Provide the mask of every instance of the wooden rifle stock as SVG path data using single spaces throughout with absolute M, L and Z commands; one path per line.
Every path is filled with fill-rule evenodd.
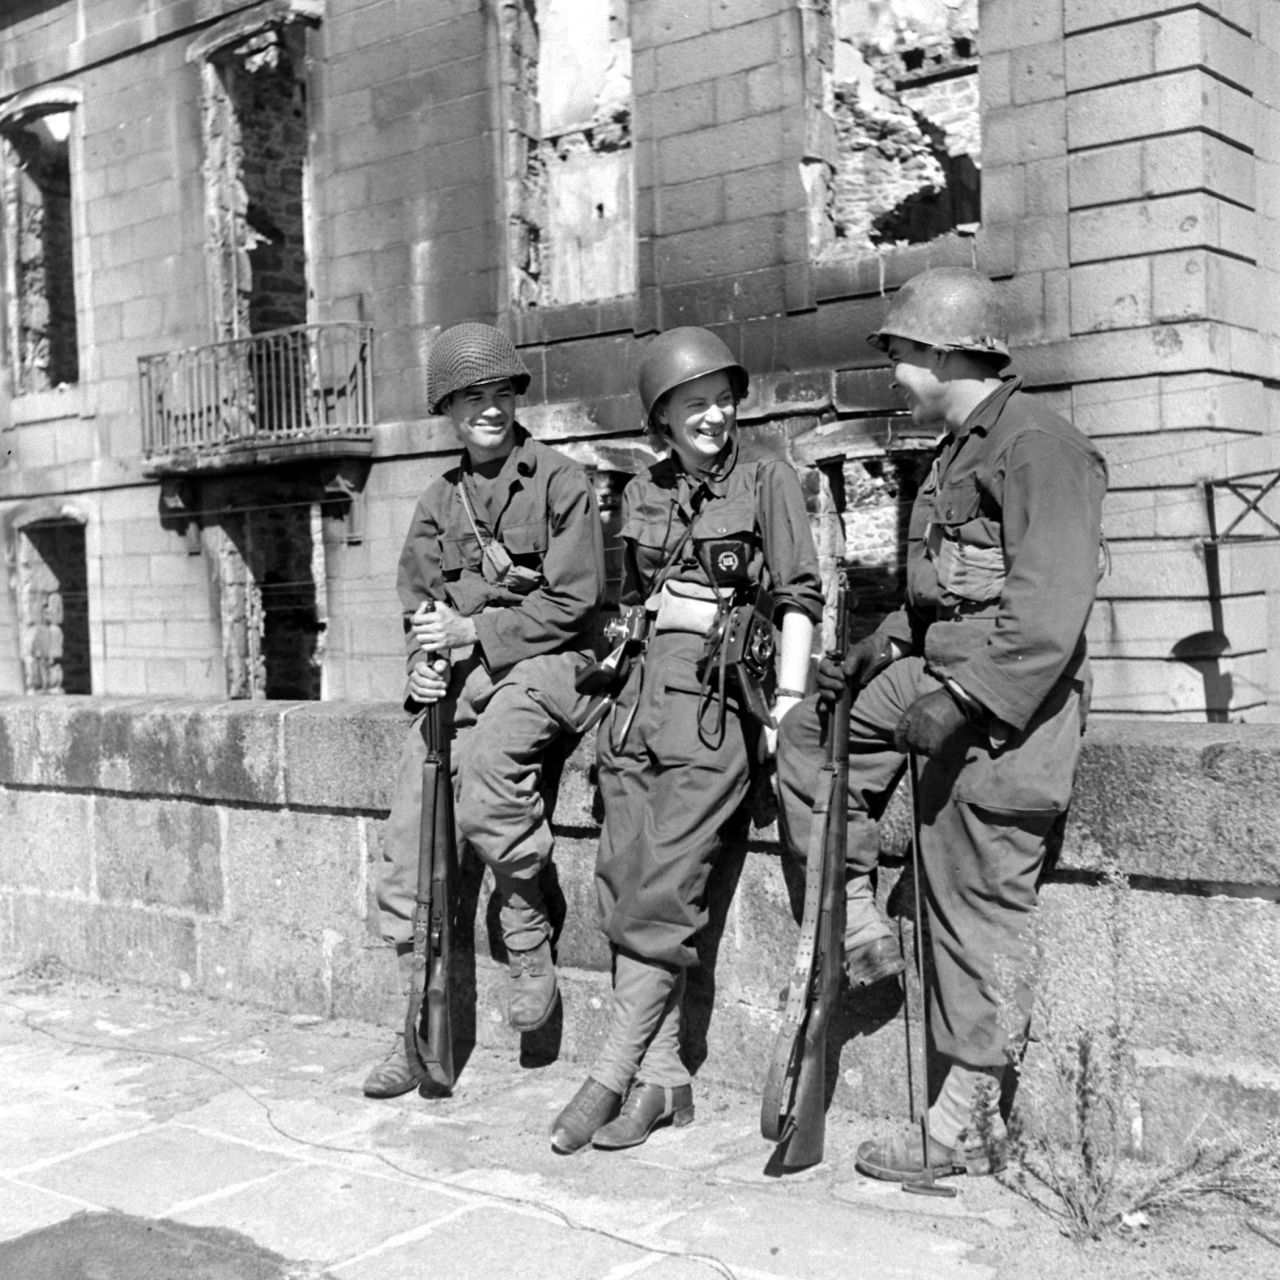
M 430 703 L 420 722 L 426 751 L 422 773 L 422 801 L 418 877 L 413 924 L 413 972 L 405 1029 L 405 1049 L 409 1062 L 420 1059 L 428 1074 L 419 1091 L 444 1096 L 451 1092 L 456 1079 L 449 993 L 456 857 L 456 840 L 449 747 L 449 725 L 441 702 Z
M 775 1042 L 762 1105 L 761 1128 L 763 1137 L 778 1144 L 776 1160 L 784 1168 L 804 1168 L 822 1161 L 825 1131 L 827 1030 L 840 987 L 845 919 L 845 875 L 847 832 L 848 739 L 852 692 L 847 684 L 826 720 L 828 758 L 820 773 L 816 787 L 809 846 L 806 857 L 806 887 L 801 929 L 781 1027 Z M 833 662 L 842 663 L 847 650 L 851 592 L 846 574 L 841 574 L 837 593 L 835 646 L 828 656 Z

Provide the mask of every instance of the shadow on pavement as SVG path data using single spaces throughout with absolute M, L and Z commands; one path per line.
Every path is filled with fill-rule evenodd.
M 233 1230 L 187 1225 L 166 1219 L 144 1219 L 116 1212 L 78 1214 L 54 1225 L 0 1243 L 0 1275 L 27 1280 L 69 1280 L 91 1276 L 93 1280 L 170 1280 L 179 1275 L 185 1280 L 290 1280 L 298 1274 L 297 1265 Z M 322 1273 L 315 1273 L 315 1280 L 323 1280 Z

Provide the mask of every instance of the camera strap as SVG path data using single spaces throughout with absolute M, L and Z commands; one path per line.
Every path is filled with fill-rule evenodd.
M 660 591 L 674 571 L 682 555 L 692 536 L 693 520 L 691 519 L 680 538 L 654 575 L 646 595 L 646 599 L 653 599 Z
M 636 682 L 634 697 L 621 726 L 612 724 L 608 727 L 611 749 L 616 752 L 621 750 L 638 709 L 645 672 L 646 645 L 639 653 L 626 659 L 623 686 Z M 679 539 L 666 556 L 649 583 L 645 598 L 646 609 L 660 592 L 677 565 L 692 535 L 693 523 L 692 517 Z M 605 695 L 610 704 L 614 703 L 623 690 L 619 686 L 615 692 Z

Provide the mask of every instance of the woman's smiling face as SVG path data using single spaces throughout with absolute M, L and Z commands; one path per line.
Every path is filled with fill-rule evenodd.
M 656 414 L 658 423 L 663 427 L 686 470 L 693 471 L 704 469 L 714 461 L 731 441 L 736 421 L 737 404 L 727 371 L 719 370 L 680 384 L 670 392 Z

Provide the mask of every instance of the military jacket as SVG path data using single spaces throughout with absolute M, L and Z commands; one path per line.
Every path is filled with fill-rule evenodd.
M 932 469 L 914 504 L 909 527 L 906 604 L 879 627 L 913 652 L 922 651 L 935 675 L 952 678 L 1003 722 L 1022 730 L 1060 679 L 1082 676 L 1086 650 L 1084 633 L 1102 566 L 1101 507 L 1107 483 L 1106 463 L 1088 438 L 1061 417 L 1021 391 L 1021 379 L 1009 378 L 973 411 L 963 425 L 942 439 Z
M 625 550 L 622 604 L 641 604 L 652 594 L 660 574 L 675 554 L 667 576 L 672 580 L 712 586 L 706 558 L 707 545 L 727 539 L 743 540 L 748 546 L 748 575 L 752 583 L 763 585 L 773 593 L 776 618 L 786 608 L 795 608 L 817 622 L 822 617 L 823 595 L 810 523 L 797 476 L 789 464 L 735 439 L 722 465 L 714 474 L 698 477 L 686 472 L 673 453 L 630 481 L 623 492 L 622 528 Z
M 459 485 L 471 483 L 472 471 L 468 455 L 426 489 L 417 504 L 399 560 L 397 589 L 406 618 L 426 599 L 445 600 L 458 612 L 474 618 L 479 646 L 489 669 L 498 670 L 538 654 L 570 650 L 590 651 L 590 629 L 604 593 L 603 534 L 594 493 L 585 471 L 576 463 L 539 442 L 517 425 L 515 446 L 505 460 L 496 483 L 487 487 L 489 504 L 477 507 L 474 488 L 472 502 L 481 533 L 500 542 L 515 564 L 539 575 L 538 585 L 525 594 L 485 578 L 480 545 L 459 493 Z

